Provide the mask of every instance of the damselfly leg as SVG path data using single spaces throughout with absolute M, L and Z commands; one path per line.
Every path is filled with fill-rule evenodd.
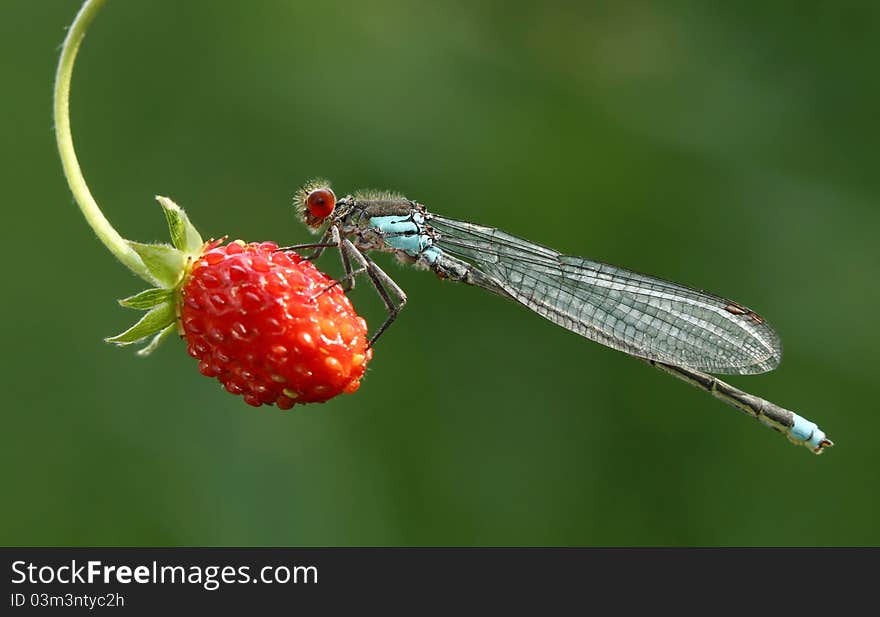
M 372 347 L 380 337 L 395 320 L 407 301 L 407 295 L 394 280 L 371 259 L 354 246 L 347 238 L 342 238 L 341 251 L 350 255 L 366 272 L 373 286 L 385 305 L 388 315 L 385 321 L 371 337 L 367 347 Z M 396 304 L 392 297 L 392 293 L 396 298 Z
M 325 234 L 321 242 L 295 245 L 279 248 L 278 251 L 312 248 L 317 249 L 311 254 L 303 258 L 313 260 L 321 256 L 326 248 L 338 248 L 345 273 L 340 279 L 321 291 L 319 296 L 339 284 L 347 292 L 355 288 L 357 276 L 366 273 L 370 281 L 386 308 L 387 318 L 369 340 L 368 347 L 372 347 L 380 337 L 395 320 L 407 302 L 407 295 L 402 289 L 385 271 L 347 239 L 340 236 L 338 228 L 331 226 Z M 352 261 L 358 262 L 359 268 L 352 268 Z

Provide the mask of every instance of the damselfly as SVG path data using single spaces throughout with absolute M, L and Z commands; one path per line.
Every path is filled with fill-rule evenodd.
M 295 203 L 305 223 L 314 231 L 324 230 L 320 242 L 287 247 L 294 249 L 314 248 L 310 260 L 319 257 L 326 247 L 338 248 L 346 275 L 339 282 L 350 290 L 359 274 L 368 276 L 388 310 L 388 317 L 370 338 L 373 346 L 406 304 L 407 294 L 367 255 L 371 251 L 392 252 L 405 261 L 433 271 L 437 276 L 476 286 L 517 302 L 557 324 L 587 338 L 636 357 L 715 396 L 817 453 L 833 444 L 814 423 L 786 409 L 727 384 L 708 373 L 748 375 L 771 371 L 781 362 L 782 348 L 777 334 L 761 316 L 741 304 L 705 292 L 582 257 L 570 256 L 495 229 L 432 214 L 421 204 L 394 193 L 367 192 L 337 199 L 327 182 L 313 181 L 300 190 Z

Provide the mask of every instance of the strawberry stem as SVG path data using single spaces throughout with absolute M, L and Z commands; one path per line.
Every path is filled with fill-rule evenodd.
M 140 256 L 115 229 L 104 215 L 91 193 L 84 178 L 74 149 L 69 116 L 69 96 L 72 73 L 79 47 L 91 22 L 106 0 L 87 0 L 83 5 L 70 28 L 63 44 L 58 66 L 54 91 L 54 119 L 56 139 L 65 175 L 76 202 L 85 218 L 98 237 L 117 259 L 137 275 L 145 280 L 152 282 L 153 278 Z

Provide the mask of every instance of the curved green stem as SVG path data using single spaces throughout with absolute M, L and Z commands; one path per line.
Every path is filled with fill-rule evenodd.
M 73 68 L 79 47 L 91 22 L 106 0 L 86 0 L 70 28 L 63 45 L 56 75 L 54 94 L 54 121 L 56 138 L 65 176 L 78 206 L 89 224 L 102 242 L 119 260 L 133 272 L 145 280 L 152 282 L 152 278 L 143 261 L 127 242 L 113 227 L 104 215 L 91 193 L 84 178 L 74 150 L 69 115 L 69 94 Z

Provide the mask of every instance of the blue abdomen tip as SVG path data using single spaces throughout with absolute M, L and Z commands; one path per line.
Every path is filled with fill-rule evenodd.
M 814 423 L 794 413 L 794 423 L 791 429 L 792 436 L 801 441 L 808 443 L 815 449 L 819 448 L 824 445 L 827 440 L 824 432 Z

